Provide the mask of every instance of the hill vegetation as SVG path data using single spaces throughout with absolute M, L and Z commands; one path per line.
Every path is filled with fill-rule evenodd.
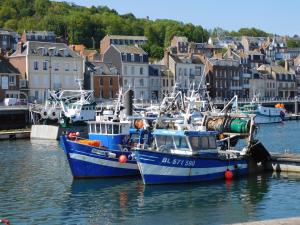
M 155 58 L 161 58 L 163 54 L 163 49 L 170 44 L 171 38 L 175 35 L 182 35 L 188 37 L 189 41 L 198 42 L 203 42 L 208 40 L 209 32 L 201 26 L 188 23 L 187 24 L 177 21 L 165 19 L 159 19 L 154 21 L 146 18 L 136 18 L 132 13 L 119 15 L 116 11 L 105 6 L 93 6 L 89 8 L 65 2 L 55 2 L 47 0 L 0 0 L 0 27 L 14 30 L 21 33 L 25 30 L 43 30 L 54 31 L 57 35 L 68 39 L 69 43 L 74 44 L 83 44 L 89 48 L 93 47 L 93 39 L 95 42 L 95 48 L 99 48 L 100 40 L 107 34 L 130 35 L 143 35 L 147 37 L 149 41 L 148 45 L 143 47 L 151 54 L 149 55 Z M 244 28 L 236 32 L 228 32 L 228 35 L 241 35 L 245 34 L 254 36 L 262 34 L 255 28 L 250 29 Z

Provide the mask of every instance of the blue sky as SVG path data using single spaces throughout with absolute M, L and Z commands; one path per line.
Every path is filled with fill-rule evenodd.
M 300 35 L 300 1 L 296 0 L 209 0 L 123 0 L 67 0 L 67 2 L 72 2 L 76 4 L 84 6 L 101 5 L 105 5 L 116 10 L 119 14 L 132 13 L 139 18 L 144 18 L 148 15 L 152 20 L 159 19 L 172 19 L 188 23 L 190 22 L 196 25 L 201 25 L 207 29 L 211 29 L 215 27 L 220 27 L 227 30 L 237 30 L 242 27 L 255 27 L 270 33 L 274 33 L 284 35 L 292 35 L 296 34 Z

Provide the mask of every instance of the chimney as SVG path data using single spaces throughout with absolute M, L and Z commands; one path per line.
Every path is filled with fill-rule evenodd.
M 168 69 L 169 67 L 169 57 L 170 53 L 169 50 L 166 49 L 164 52 L 164 57 L 163 62 L 164 60 L 164 64 Z
M 17 48 L 16 52 L 18 53 L 22 53 L 22 42 L 18 42 L 17 44 Z
M 289 64 L 288 60 L 285 60 L 285 70 L 288 71 L 289 71 Z

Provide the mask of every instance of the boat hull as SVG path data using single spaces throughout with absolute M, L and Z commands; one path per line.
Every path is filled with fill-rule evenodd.
M 258 114 L 257 114 L 254 120 L 256 124 L 262 124 L 275 123 L 279 123 L 283 121 L 282 117 L 276 116 L 266 116 Z
M 227 169 L 232 170 L 234 178 L 248 174 L 248 163 L 246 159 L 231 159 L 230 161 L 226 160 L 218 159 L 217 155 L 209 157 L 193 156 L 182 156 L 165 153 L 141 150 L 138 150 L 134 152 L 143 180 L 144 184 L 152 184 L 175 183 L 185 183 L 205 181 L 211 180 L 224 179 Z
M 139 175 L 139 171 L 135 160 L 134 160 L 130 151 L 126 152 L 121 151 L 117 150 L 113 150 L 103 149 L 79 143 L 74 141 L 68 140 L 65 136 L 61 136 L 61 145 L 65 152 L 67 156 L 68 161 L 72 174 L 74 178 L 88 178 L 109 177 L 113 177 L 132 176 Z M 118 159 L 120 155 L 126 155 L 129 160 L 125 163 L 120 163 Z

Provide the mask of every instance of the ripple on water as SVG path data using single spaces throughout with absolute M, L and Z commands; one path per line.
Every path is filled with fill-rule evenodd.
M 66 158 L 59 146 L 58 142 L 18 140 L 1 142 L 0 155 L 1 159 L 0 164 L 0 217 L 8 217 L 13 224 L 165 224 L 221 224 L 300 215 L 300 174 L 272 174 L 265 174 L 241 179 L 230 182 L 221 181 L 195 184 L 143 186 L 140 178 L 81 180 L 72 180 Z M 260 135 L 265 145 L 272 149 L 280 151 L 283 147 L 299 149 L 299 143 L 293 139 L 299 137 L 300 133 L 297 129 L 299 123 L 290 123 L 260 126 Z M 289 134 L 290 131 L 299 132 Z

